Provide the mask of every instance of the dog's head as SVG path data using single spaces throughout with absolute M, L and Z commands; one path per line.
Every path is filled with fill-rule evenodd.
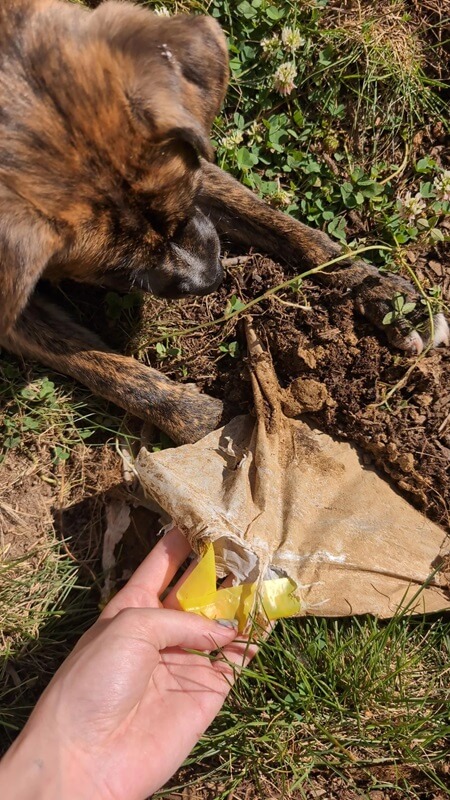
M 225 94 L 228 75 L 226 44 L 220 28 L 211 18 L 180 16 L 166 18 L 124 2 L 106 2 L 93 12 L 55 0 L 7 0 L 0 16 L 0 151 L 0 330 L 6 331 L 20 314 L 40 277 L 58 280 L 65 277 L 127 290 L 133 286 L 169 297 L 209 293 L 220 283 L 219 242 L 212 223 L 196 206 L 200 177 L 200 160 L 212 158 L 208 132 Z

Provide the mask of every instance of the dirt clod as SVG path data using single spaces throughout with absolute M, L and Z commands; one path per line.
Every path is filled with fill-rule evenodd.
M 325 405 L 328 395 L 326 387 L 315 379 L 295 378 L 283 392 L 282 407 L 286 416 L 294 417 L 306 412 L 315 412 L 321 410 Z

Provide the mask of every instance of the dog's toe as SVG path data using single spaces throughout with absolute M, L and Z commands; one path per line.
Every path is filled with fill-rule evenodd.
M 387 336 L 391 344 L 409 355 L 414 356 L 420 355 L 426 349 L 432 349 L 442 346 L 450 346 L 450 331 L 448 323 L 443 313 L 439 313 L 433 316 L 433 321 L 429 320 L 420 326 L 420 330 L 414 329 L 406 332 L 401 326 L 397 325 L 388 326 L 386 329 Z
M 450 346 L 450 330 L 448 322 L 443 313 L 437 313 L 433 319 L 433 346 L 437 347 L 441 345 Z

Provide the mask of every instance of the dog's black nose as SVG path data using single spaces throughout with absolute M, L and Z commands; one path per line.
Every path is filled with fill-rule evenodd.
M 183 294 L 188 295 L 205 296 L 217 290 L 224 278 L 224 272 L 221 264 L 218 260 L 214 269 L 209 268 L 208 273 L 192 275 L 180 281 L 180 290 Z
M 221 263 L 219 261 L 212 267 L 210 264 L 207 270 L 192 270 L 186 275 L 180 276 L 172 279 L 169 283 L 165 285 L 160 294 L 167 299 L 178 299 L 189 296 L 205 296 L 217 290 L 223 280 L 224 274 Z
M 212 293 L 216 291 L 223 282 L 224 274 L 222 266 L 219 261 L 217 271 L 217 276 L 216 280 L 212 282 L 201 291 L 198 294 L 201 296 L 205 296 Z

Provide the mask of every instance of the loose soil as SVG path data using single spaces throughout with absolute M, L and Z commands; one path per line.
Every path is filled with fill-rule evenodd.
M 362 448 L 368 461 L 382 469 L 410 501 L 434 520 L 448 528 L 450 501 L 449 467 L 450 451 L 450 350 L 439 349 L 417 359 L 406 358 L 389 347 L 383 335 L 355 313 L 351 299 L 325 288 L 304 282 L 301 294 L 284 291 L 252 308 L 255 327 L 270 351 L 282 387 L 291 388 L 297 402 L 297 410 L 309 412 L 308 418 L 330 435 L 351 441 Z M 203 390 L 224 400 L 226 419 L 251 409 L 251 390 L 246 367 L 245 338 L 242 322 L 229 321 L 223 326 L 210 327 L 170 341 L 168 345 L 181 348 L 181 353 L 160 359 L 154 345 L 147 347 L 147 343 L 155 338 L 155 321 L 178 330 L 191 328 L 223 314 L 228 299 L 235 294 L 244 303 L 288 279 L 290 274 L 271 260 L 255 255 L 230 266 L 224 284 L 214 297 L 168 305 L 150 296 L 144 300 L 141 331 L 132 344 L 152 364 L 173 378 L 180 379 L 182 365 L 187 373 L 186 380 L 196 382 Z M 417 259 L 414 268 L 423 283 L 440 283 L 446 303 L 450 301 L 450 275 L 444 268 L 446 253 L 442 250 L 440 255 Z M 219 344 L 238 341 L 239 355 L 234 358 L 219 351 Z M 387 392 L 399 384 L 389 400 L 385 400 Z

